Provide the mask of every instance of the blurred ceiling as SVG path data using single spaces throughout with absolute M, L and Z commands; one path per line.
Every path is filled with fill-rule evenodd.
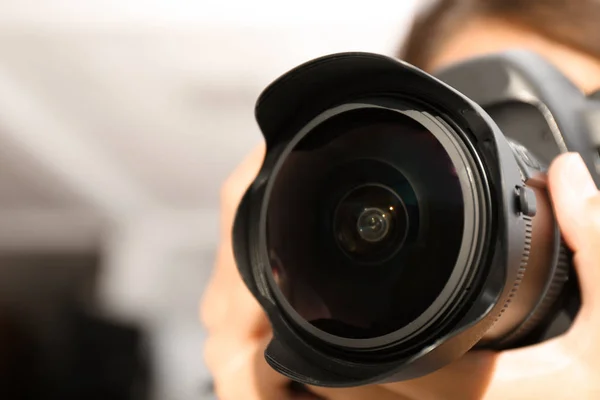
M 20 235 L 26 240 L 28 231 L 37 231 L 38 236 L 45 237 L 36 220 L 47 221 L 48 236 L 61 237 L 53 231 L 71 229 L 78 241 L 91 241 L 105 219 L 119 219 L 156 210 L 214 210 L 218 205 L 218 186 L 244 154 L 261 140 L 253 118 L 253 103 L 263 87 L 286 70 L 313 57 L 336 51 L 357 50 L 391 53 L 402 38 L 415 1 L 373 1 L 355 8 L 341 1 L 321 2 L 307 1 L 291 6 L 289 2 L 261 1 L 107 0 L 6 0 L 0 3 L 0 158 L 0 245 L 11 238 L 5 227 L 28 224 Z

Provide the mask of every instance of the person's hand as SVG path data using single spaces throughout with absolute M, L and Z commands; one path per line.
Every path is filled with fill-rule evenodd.
M 205 345 L 205 357 L 207 365 L 213 375 L 215 391 L 220 400 L 268 400 L 309 399 L 313 397 L 290 389 L 290 381 L 272 370 L 265 361 L 263 353 L 271 337 L 270 325 L 260 306 L 243 283 L 236 267 L 233 255 L 231 233 L 236 209 L 245 191 L 258 172 L 264 155 L 264 147 L 262 146 L 252 153 L 234 172 L 227 180 L 222 189 L 221 198 L 221 234 L 215 269 L 202 301 L 201 310 L 201 317 L 209 335 Z
M 346 389 L 310 388 L 312 392 L 328 400 L 425 400 L 568 399 L 600 399 L 600 289 L 593 288 L 600 279 L 600 196 L 579 156 L 574 153 L 558 157 L 550 169 L 549 184 L 559 223 L 566 240 L 573 251 L 582 293 L 582 309 L 570 330 L 563 336 L 531 347 L 501 352 L 471 352 L 453 364 L 434 373 L 411 381 Z M 257 172 L 264 150 L 260 149 L 230 179 L 224 191 L 223 224 L 224 235 L 215 275 L 204 300 L 203 317 L 211 335 L 206 347 L 208 364 L 215 377 L 216 385 L 220 399 L 283 399 L 294 398 L 289 389 L 289 381 L 273 372 L 264 361 L 263 352 L 270 336 L 269 325 L 257 304 L 243 284 L 237 273 L 231 253 L 230 233 L 235 209 L 244 191 Z

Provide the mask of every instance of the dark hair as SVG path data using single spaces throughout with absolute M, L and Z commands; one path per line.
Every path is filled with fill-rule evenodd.
M 446 39 L 468 20 L 476 17 L 499 19 L 533 32 L 559 43 L 578 50 L 600 59 L 600 0 L 436 0 L 417 16 L 408 35 L 407 39 L 399 53 L 399 57 L 416 66 L 426 69 L 437 51 L 444 45 Z

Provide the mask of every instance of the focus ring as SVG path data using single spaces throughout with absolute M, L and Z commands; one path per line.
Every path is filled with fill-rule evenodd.
M 510 305 L 518 290 L 525 275 L 529 261 L 533 232 L 533 223 L 531 217 L 523 215 L 523 219 L 525 223 L 525 234 L 524 247 L 518 271 L 512 288 L 503 306 L 494 322 L 495 323 L 499 320 Z
M 565 284 L 569 280 L 570 262 L 569 252 L 564 242 L 561 242 L 558 255 L 557 262 L 551 281 L 545 294 L 539 305 L 535 308 L 530 316 L 514 331 L 501 341 L 501 345 L 510 344 L 520 339 L 529 333 L 546 317 L 559 296 Z

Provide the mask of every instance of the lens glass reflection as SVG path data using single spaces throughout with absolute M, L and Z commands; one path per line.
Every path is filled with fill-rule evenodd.
M 382 185 L 368 184 L 352 189 L 340 202 L 335 212 L 334 219 L 334 233 L 341 248 L 350 259 L 358 262 L 375 263 L 384 261 L 400 249 L 408 230 L 408 219 L 407 212 L 401 199 L 393 190 Z

